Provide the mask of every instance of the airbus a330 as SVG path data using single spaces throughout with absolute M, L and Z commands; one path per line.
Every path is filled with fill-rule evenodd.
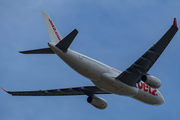
M 102 63 L 84 55 L 69 49 L 69 47 L 76 36 L 78 32 L 75 28 L 70 34 L 69 34 L 64 38 L 62 38 L 54 24 L 47 13 L 42 12 L 43 17 L 52 43 L 48 43 L 49 48 L 45 48 L 25 51 L 21 51 L 20 53 L 27 54 L 56 54 L 68 65 L 77 72 L 83 76 L 87 78 L 93 82 L 94 86 L 87 86 L 67 88 L 46 90 L 30 91 L 7 91 L 1 88 L 6 92 L 14 96 L 59 96 L 82 95 L 87 95 L 87 102 L 91 104 L 95 107 L 99 109 L 105 109 L 107 106 L 107 101 L 95 95 L 96 94 L 115 94 L 130 97 L 145 103 L 153 105 L 160 105 L 164 103 L 164 99 L 160 92 L 157 90 L 161 85 L 161 81 L 157 78 L 147 73 L 167 46 L 178 30 L 176 18 L 174 18 L 173 24 L 168 31 L 164 34 L 162 38 L 148 50 L 136 61 L 128 68 L 122 72 Z

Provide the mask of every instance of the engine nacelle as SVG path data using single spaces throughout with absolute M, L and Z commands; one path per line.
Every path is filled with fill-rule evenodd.
M 103 99 L 96 96 L 90 96 L 87 98 L 87 102 L 94 106 L 95 107 L 99 109 L 105 109 L 107 106 L 107 101 Z
M 161 81 L 157 78 L 153 76 L 149 75 L 143 75 L 141 79 L 142 79 L 143 83 L 144 82 L 148 85 L 153 88 L 159 88 L 161 85 Z

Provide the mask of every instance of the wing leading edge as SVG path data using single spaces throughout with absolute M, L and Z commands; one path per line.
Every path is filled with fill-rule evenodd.
M 154 45 L 145 53 L 135 62 L 127 69 L 116 78 L 117 79 L 131 86 L 136 86 L 136 82 L 137 83 L 141 80 L 141 76 L 144 74 L 146 74 L 156 61 L 162 53 L 174 36 L 178 30 L 176 19 L 175 17 L 174 20 L 173 24 L 170 29 L 166 32 L 160 40 Z
M 55 89 L 47 90 L 31 91 L 5 91 L 8 93 L 12 95 L 13 96 L 63 96 L 78 95 L 86 95 L 101 94 L 111 94 L 108 92 L 104 91 L 100 89 L 95 86 L 85 86 L 83 87 L 75 87 L 71 88 Z

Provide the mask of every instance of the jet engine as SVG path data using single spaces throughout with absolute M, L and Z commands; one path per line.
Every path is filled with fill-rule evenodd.
M 157 78 L 153 76 L 149 75 L 143 75 L 141 79 L 142 79 L 143 83 L 144 82 L 148 85 L 153 88 L 159 88 L 161 85 L 161 81 Z
M 87 99 L 87 102 L 94 106 L 95 107 L 99 109 L 105 109 L 107 106 L 107 101 L 101 98 L 94 95 L 93 96 L 89 96 Z

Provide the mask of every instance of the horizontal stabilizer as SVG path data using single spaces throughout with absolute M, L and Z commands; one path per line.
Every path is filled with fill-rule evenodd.
M 66 52 L 72 42 L 78 33 L 78 32 L 75 28 L 71 33 L 66 36 L 63 40 L 59 42 L 56 46 L 57 47 L 63 51 L 64 52 Z
M 51 50 L 51 48 L 44 48 L 40 49 L 37 49 L 24 51 L 20 51 L 20 53 L 27 54 L 55 54 L 54 51 Z

